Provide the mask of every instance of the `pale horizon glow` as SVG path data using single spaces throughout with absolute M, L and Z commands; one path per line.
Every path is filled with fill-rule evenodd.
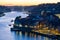
M 15 6 L 27 6 L 32 5 L 36 5 L 44 3 L 55 3 L 60 2 L 60 0 L 0 0 L 0 5 L 4 5 L 11 6 L 17 5 Z

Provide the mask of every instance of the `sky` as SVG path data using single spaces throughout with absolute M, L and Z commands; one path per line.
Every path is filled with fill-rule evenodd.
M 0 5 L 11 6 L 15 6 L 13 5 L 20 6 L 25 6 L 36 5 L 44 3 L 55 3 L 60 2 L 60 0 L 0 0 Z

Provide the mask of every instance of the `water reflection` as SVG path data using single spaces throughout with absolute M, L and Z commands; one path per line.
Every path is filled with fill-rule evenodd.
M 39 35 L 33 34 L 33 33 L 21 32 L 22 31 L 18 32 L 20 31 L 14 31 L 16 32 L 12 32 L 14 36 L 14 39 L 17 40 L 56 40 L 58 39 L 54 39 L 46 37 Z

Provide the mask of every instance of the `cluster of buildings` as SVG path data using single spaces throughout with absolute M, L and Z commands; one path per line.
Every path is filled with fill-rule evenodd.
M 25 18 L 21 18 L 21 16 L 16 17 L 15 22 L 14 20 L 15 24 L 14 22 L 14 28 L 26 27 L 29 28 L 27 27 L 35 29 L 41 29 L 49 27 L 48 28 L 48 29 L 52 29 L 52 27 L 55 31 L 56 29 L 60 30 L 60 20 L 58 16 L 49 14 L 50 13 L 46 13 L 45 11 L 42 11 L 41 14 L 28 14 L 30 15 Z
M 51 33 L 51 34 L 60 35 L 60 18 L 57 16 L 55 15 L 58 13 L 60 13 L 59 10 L 60 12 L 60 3 L 57 4 L 59 6 L 56 6 L 56 4 L 50 4 L 46 4 L 40 5 L 36 8 L 29 12 L 32 12 L 30 14 L 28 13 L 30 15 L 25 18 L 21 18 L 21 16 L 16 17 L 15 21 L 14 22 L 14 26 L 13 27 L 18 29 L 25 30 L 23 31 L 28 30 L 28 31 L 31 30 L 36 31 L 41 33 L 45 33 L 46 30 L 46 34 Z M 43 7 L 41 8 L 41 5 Z M 40 10 L 42 9 L 43 9 L 44 10 Z M 52 11 L 52 9 L 53 9 L 53 10 Z M 43 31 L 42 32 L 42 30 L 43 30 Z

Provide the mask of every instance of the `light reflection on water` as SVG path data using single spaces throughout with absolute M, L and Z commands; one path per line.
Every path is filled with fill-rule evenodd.
M 14 31 L 16 32 L 12 32 L 14 36 L 14 39 L 17 40 L 57 40 L 55 39 L 54 39 L 46 37 L 39 35 L 38 35 L 31 33 L 24 32 Z

